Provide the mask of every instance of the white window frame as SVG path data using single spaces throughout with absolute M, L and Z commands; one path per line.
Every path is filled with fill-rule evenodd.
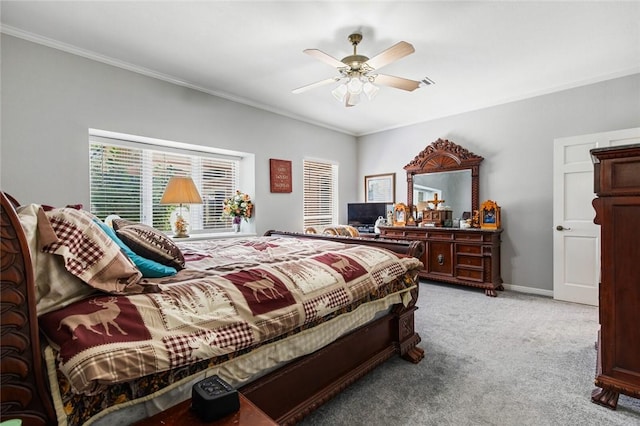
M 112 146 L 119 146 L 142 150 L 142 161 L 150 165 L 152 153 L 165 153 L 169 155 L 188 156 L 193 159 L 190 172 L 198 189 L 205 200 L 206 193 L 202 194 L 203 176 L 202 161 L 219 161 L 233 163 L 236 171 L 232 183 L 227 185 L 229 193 L 224 195 L 224 199 L 230 196 L 243 184 L 248 188 L 244 191 L 250 194 L 255 190 L 255 182 L 249 183 L 247 178 L 254 175 L 253 170 L 246 170 L 250 167 L 254 167 L 254 158 L 253 154 L 244 153 L 210 147 L 129 135 L 94 129 L 89 130 L 89 144 L 97 143 Z M 141 222 L 153 226 L 152 184 L 151 167 L 142 167 L 141 174 L 143 189 L 140 216 Z M 231 219 L 220 220 L 219 226 L 209 227 L 203 230 L 203 219 L 204 209 L 203 205 L 191 205 L 190 210 L 190 217 L 191 234 L 204 233 L 231 232 Z M 220 211 L 222 206 L 222 201 L 215 198 L 216 205 L 220 201 Z M 171 231 L 168 229 L 160 229 L 164 231 Z M 241 176 L 243 171 L 246 176 Z M 215 195 L 220 195 L 218 190 Z
M 338 224 L 339 210 L 338 198 L 339 190 L 338 186 L 339 182 L 339 166 L 336 162 L 311 158 L 303 159 L 303 229 L 310 227 L 320 227 L 334 224 Z M 326 176 L 329 180 L 324 182 L 318 181 L 318 173 L 330 173 L 330 176 Z M 322 185 L 330 185 L 330 193 L 323 192 Z

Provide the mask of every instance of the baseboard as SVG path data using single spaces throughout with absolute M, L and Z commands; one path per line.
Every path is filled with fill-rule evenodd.
M 503 283 L 503 287 L 507 290 L 512 291 L 537 295 L 553 298 L 553 290 L 549 290 L 541 289 L 530 287 L 522 286 L 507 284 Z
M 505 290 L 536 295 L 553 298 L 553 290 L 548 290 L 531 287 L 514 285 L 510 284 L 502 283 Z M 445 283 L 447 282 L 432 281 L 422 278 L 419 280 L 424 283 L 443 284 L 457 286 L 457 284 Z M 499 297 L 499 291 L 498 294 Z

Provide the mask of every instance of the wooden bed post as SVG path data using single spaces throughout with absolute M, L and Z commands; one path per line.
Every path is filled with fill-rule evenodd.
M 397 307 L 394 312 L 396 316 L 398 337 L 397 338 L 399 354 L 405 359 L 413 363 L 419 363 L 424 357 L 424 350 L 416 345 L 421 341 L 419 334 L 415 332 L 414 325 L 414 313 L 418 308 L 415 306 L 418 299 L 419 285 L 411 291 L 412 299 L 407 307 L 401 306 Z M 418 282 L 417 277 L 415 282 Z
M 4 193 L 0 193 L 1 203 L 0 226 L 0 281 L 1 331 L 0 352 L 1 356 L 0 369 L 0 411 L 3 419 L 21 419 L 23 426 L 47 425 L 56 423 L 53 407 L 47 389 L 39 343 L 34 281 L 29 250 L 24 234 L 15 232 L 22 227 L 11 202 Z

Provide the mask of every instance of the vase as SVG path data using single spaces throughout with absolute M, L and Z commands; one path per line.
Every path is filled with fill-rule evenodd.
M 237 216 L 233 218 L 232 224 L 232 228 L 234 232 L 240 232 L 240 229 L 241 217 Z

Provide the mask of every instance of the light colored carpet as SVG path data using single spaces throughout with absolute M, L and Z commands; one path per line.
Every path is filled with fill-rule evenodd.
M 593 404 L 590 400 L 595 372 L 596 356 L 595 343 L 599 326 L 597 308 L 583 305 L 555 301 L 549 298 L 505 291 L 496 298 L 486 297 L 482 290 L 432 283 L 421 283 L 416 320 L 416 329 L 422 338 L 421 346 L 425 351 L 425 359 L 416 365 L 395 357 L 373 371 L 306 418 L 301 424 L 305 426 L 322 425 L 566 425 L 640 425 L 640 400 L 621 395 L 617 411 Z

